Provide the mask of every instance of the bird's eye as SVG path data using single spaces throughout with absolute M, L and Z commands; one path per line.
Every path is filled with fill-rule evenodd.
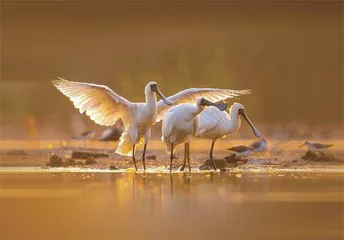
M 151 83 L 151 90 L 153 91 L 157 89 L 157 84 L 153 83 L 152 85 Z

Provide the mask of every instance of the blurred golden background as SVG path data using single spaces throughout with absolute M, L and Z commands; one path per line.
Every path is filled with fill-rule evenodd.
M 80 116 L 70 101 L 51 85 L 49 81 L 58 76 L 71 80 L 90 82 L 107 85 L 119 94 L 133 101 L 142 101 L 144 97 L 143 90 L 146 83 L 151 80 L 157 81 L 165 95 L 171 95 L 183 89 L 193 87 L 210 87 L 253 90 L 253 94 L 239 99 L 245 106 L 249 115 L 263 133 L 269 137 L 306 138 L 340 138 L 344 136 L 343 31 L 343 5 L 341 1 L 243 1 L 200 2 L 186 1 L 129 2 L 63 1 L 6 1 L 0 3 L 1 11 L 1 139 L 58 139 L 67 138 L 89 128 L 102 129 L 85 116 Z M 244 123 L 236 137 L 252 137 L 250 130 Z M 160 137 L 160 125 L 153 128 L 155 138 Z

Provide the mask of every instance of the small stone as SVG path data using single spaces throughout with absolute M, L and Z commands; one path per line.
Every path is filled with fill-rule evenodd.
M 150 155 L 146 156 L 147 161 L 148 160 L 151 160 L 156 161 L 157 156 L 155 155 Z
M 227 163 L 237 163 L 237 159 L 235 154 L 234 153 L 230 155 L 225 157 L 224 159 L 225 159 Z
M 63 164 L 62 158 L 61 158 L 54 154 L 54 156 L 53 154 L 50 158 L 49 166 L 54 167 L 61 167 Z
M 97 163 L 94 157 L 88 157 L 85 162 L 85 165 L 88 165 L 97 164 Z
M 312 160 L 316 158 L 317 158 L 317 154 L 313 152 L 309 151 L 308 150 L 304 156 L 302 156 L 302 159 L 307 160 Z
M 319 162 L 323 162 L 338 161 L 338 159 L 336 157 L 329 153 L 320 152 L 314 153 L 316 152 L 307 151 L 305 155 L 301 157 L 303 158 L 301 159 L 307 160 Z
M 206 170 L 214 169 L 213 161 L 208 159 L 209 160 L 204 161 L 202 165 L 201 165 L 199 169 L 202 170 Z M 217 169 L 227 168 L 227 163 L 225 159 L 214 159 L 216 166 Z M 203 168 L 205 169 L 200 169 Z M 209 169 L 208 168 L 209 166 Z
M 199 167 L 199 170 L 211 170 L 211 167 L 210 166 L 202 165 Z
M 110 165 L 109 168 L 109 170 L 118 170 L 119 168 L 118 167 L 114 165 Z

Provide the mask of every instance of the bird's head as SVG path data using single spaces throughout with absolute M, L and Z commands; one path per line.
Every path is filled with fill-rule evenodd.
M 149 82 L 146 86 L 145 91 L 146 95 L 154 94 L 155 93 L 160 96 L 160 97 L 166 105 L 172 105 L 172 101 L 171 103 L 162 93 L 159 88 L 157 83 L 153 81 Z
M 221 102 L 215 103 L 208 100 L 204 98 L 200 97 L 198 97 L 196 101 L 197 106 L 202 107 L 209 106 L 213 106 L 218 108 L 219 110 L 224 111 L 226 108 L 227 110 L 227 104 L 223 102 Z
M 233 113 L 237 115 L 235 116 L 239 116 L 241 115 L 247 122 L 251 127 L 253 131 L 253 132 L 257 138 L 260 138 L 262 136 L 260 132 L 258 130 L 253 124 L 249 118 L 247 114 L 243 105 L 239 103 L 234 103 L 231 107 L 230 109 L 230 113 Z
M 300 148 L 306 145 L 309 146 L 307 145 L 311 145 L 311 143 L 309 141 L 305 141 L 299 148 Z

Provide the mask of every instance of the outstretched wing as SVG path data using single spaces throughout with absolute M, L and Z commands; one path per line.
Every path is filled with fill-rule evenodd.
M 215 102 L 223 100 L 230 98 L 238 97 L 245 94 L 250 94 L 252 90 L 234 90 L 226 89 L 206 88 L 189 88 L 191 89 L 186 89 L 166 98 L 174 104 L 171 106 L 166 105 L 161 99 L 157 104 L 157 122 L 161 121 L 166 112 L 171 108 L 169 107 L 183 103 L 195 103 L 198 97 L 203 97 L 210 101 Z
M 70 81 L 60 78 L 52 81 L 53 85 L 73 102 L 75 108 L 79 109 L 81 114 L 85 112 L 92 120 L 98 124 L 108 126 L 115 124 L 118 118 L 122 118 L 123 122 L 127 123 L 128 119 L 131 115 L 132 110 L 134 106 L 131 102 L 120 96 L 114 92 L 106 86 L 87 83 L 78 82 Z

